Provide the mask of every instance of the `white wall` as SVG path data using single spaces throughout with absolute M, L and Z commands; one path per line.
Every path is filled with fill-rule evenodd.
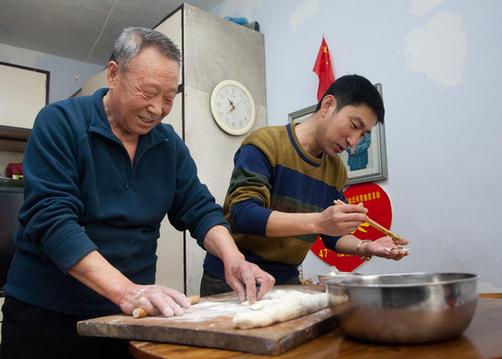
M 268 124 L 275 125 L 287 123 L 288 113 L 314 104 L 318 81 L 312 70 L 323 32 L 329 46 L 337 77 L 350 73 L 362 74 L 374 82 L 382 82 L 386 109 L 386 132 L 389 179 L 379 183 L 390 196 L 394 211 L 392 229 L 410 240 L 411 255 L 400 262 L 375 259 L 357 268 L 362 273 L 458 271 L 479 273 L 481 291 L 502 291 L 502 240 L 498 223 L 501 211 L 502 193 L 499 185 L 501 174 L 502 152 L 495 143 L 502 131 L 502 108 L 500 102 L 502 75 L 502 24 L 500 20 L 502 2 L 495 0 L 472 1 L 468 0 L 377 1 L 367 0 L 348 1 L 342 0 L 242 0 L 238 2 L 227 0 L 212 10 L 217 15 L 242 16 L 258 21 L 265 36 L 267 79 Z M 328 266 L 310 254 L 304 265 L 305 274 L 314 278 L 320 272 L 327 272 Z
M 50 71 L 49 102 L 53 102 L 67 98 L 79 89 L 85 80 L 95 74 L 104 67 L 100 65 L 92 64 L 57 56 L 12 46 L 0 43 L 0 61 L 44 70 Z

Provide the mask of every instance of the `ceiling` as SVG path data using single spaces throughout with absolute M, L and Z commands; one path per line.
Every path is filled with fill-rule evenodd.
M 0 43 L 33 50 L 96 64 L 105 65 L 111 52 L 114 41 L 123 28 L 131 26 L 154 27 L 167 15 L 178 7 L 184 1 L 167 0 L 0 0 Z M 223 1 L 221 0 L 194 0 L 185 2 L 207 11 Z

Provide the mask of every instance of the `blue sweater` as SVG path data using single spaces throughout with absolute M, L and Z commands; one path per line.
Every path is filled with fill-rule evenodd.
M 208 229 L 219 224 L 227 225 L 221 208 L 198 178 L 196 166 L 183 142 L 170 125 L 160 124 L 145 135 L 140 137 L 134 161 L 132 165 L 126 149 L 112 132 L 103 107 L 103 97 L 108 89 L 100 89 L 92 96 L 69 99 L 46 106 L 38 115 L 26 149 L 23 166 L 25 179 L 25 202 L 20 210 L 19 227 L 14 236 L 17 249 L 9 272 L 5 290 L 6 294 L 33 305 L 63 313 L 87 316 L 104 315 L 121 311 L 118 307 L 68 275 L 67 271 L 91 251 L 97 250 L 115 267 L 134 282 L 144 284 L 154 284 L 156 268 L 156 252 L 160 223 L 166 214 L 173 226 L 179 230 L 188 230 L 201 246 Z
M 224 206 L 225 215 L 231 226 L 233 236 L 240 251 L 245 255 L 247 260 L 256 264 L 275 277 L 277 284 L 284 284 L 298 277 L 297 266 L 301 264 L 317 237 L 315 233 L 307 235 L 295 235 L 283 237 L 266 237 L 266 229 L 269 217 L 273 210 L 292 213 L 305 213 L 320 212 L 332 205 L 334 200 L 339 199 L 345 200 L 342 190 L 347 178 L 345 167 L 339 156 L 330 157 L 324 154 L 318 158 L 311 155 L 303 149 L 296 135 L 294 125 L 266 127 L 257 130 L 246 138 L 234 157 L 234 168 L 227 193 Z M 203 269 L 221 279 L 225 278 L 222 261 L 207 252 Z M 334 250 L 339 237 L 321 235 L 322 239 L 327 248 Z

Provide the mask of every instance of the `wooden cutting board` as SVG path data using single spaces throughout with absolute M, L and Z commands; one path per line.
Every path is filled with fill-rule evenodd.
M 137 319 L 124 315 L 115 315 L 96 318 L 78 322 L 77 329 L 80 335 L 118 338 L 136 340 L 142 340 L 226 349 L 248 352 L 256 354 L 278 355 L 326 332 L 338 326 L 338 322 L 331 309 L 327 308 L 302 317 L 263 328 L 249 329 L 233 329 L 232 320 L 234 314 L 245 309 L 241 306 L 233 293 L 226 293 L 220 295 L 201 298 L 201 302 L 190 307 L 183 316 L 170 318 L 162 317 L 149 317 Z M 275 289 L 288 289 L 311 293 L 324 291 L 324 287 L 308 286 L 289 286 L 276 286 Z

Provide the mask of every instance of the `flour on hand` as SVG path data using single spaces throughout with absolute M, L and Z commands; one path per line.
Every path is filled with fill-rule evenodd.
M 314 294 L 301 292 L 293 290 L 276 290 L 265 295 L 264 299 L 251 305 L 247 301 L 241 304 L 248 307 L 250 311 L 241 312 L 234 315 L 233 320 L 233 324 L 234 328 L 247 329 L 262 327 L 296 318 L 322 309 L 329 306 L 328 293 L 318 293 Z

